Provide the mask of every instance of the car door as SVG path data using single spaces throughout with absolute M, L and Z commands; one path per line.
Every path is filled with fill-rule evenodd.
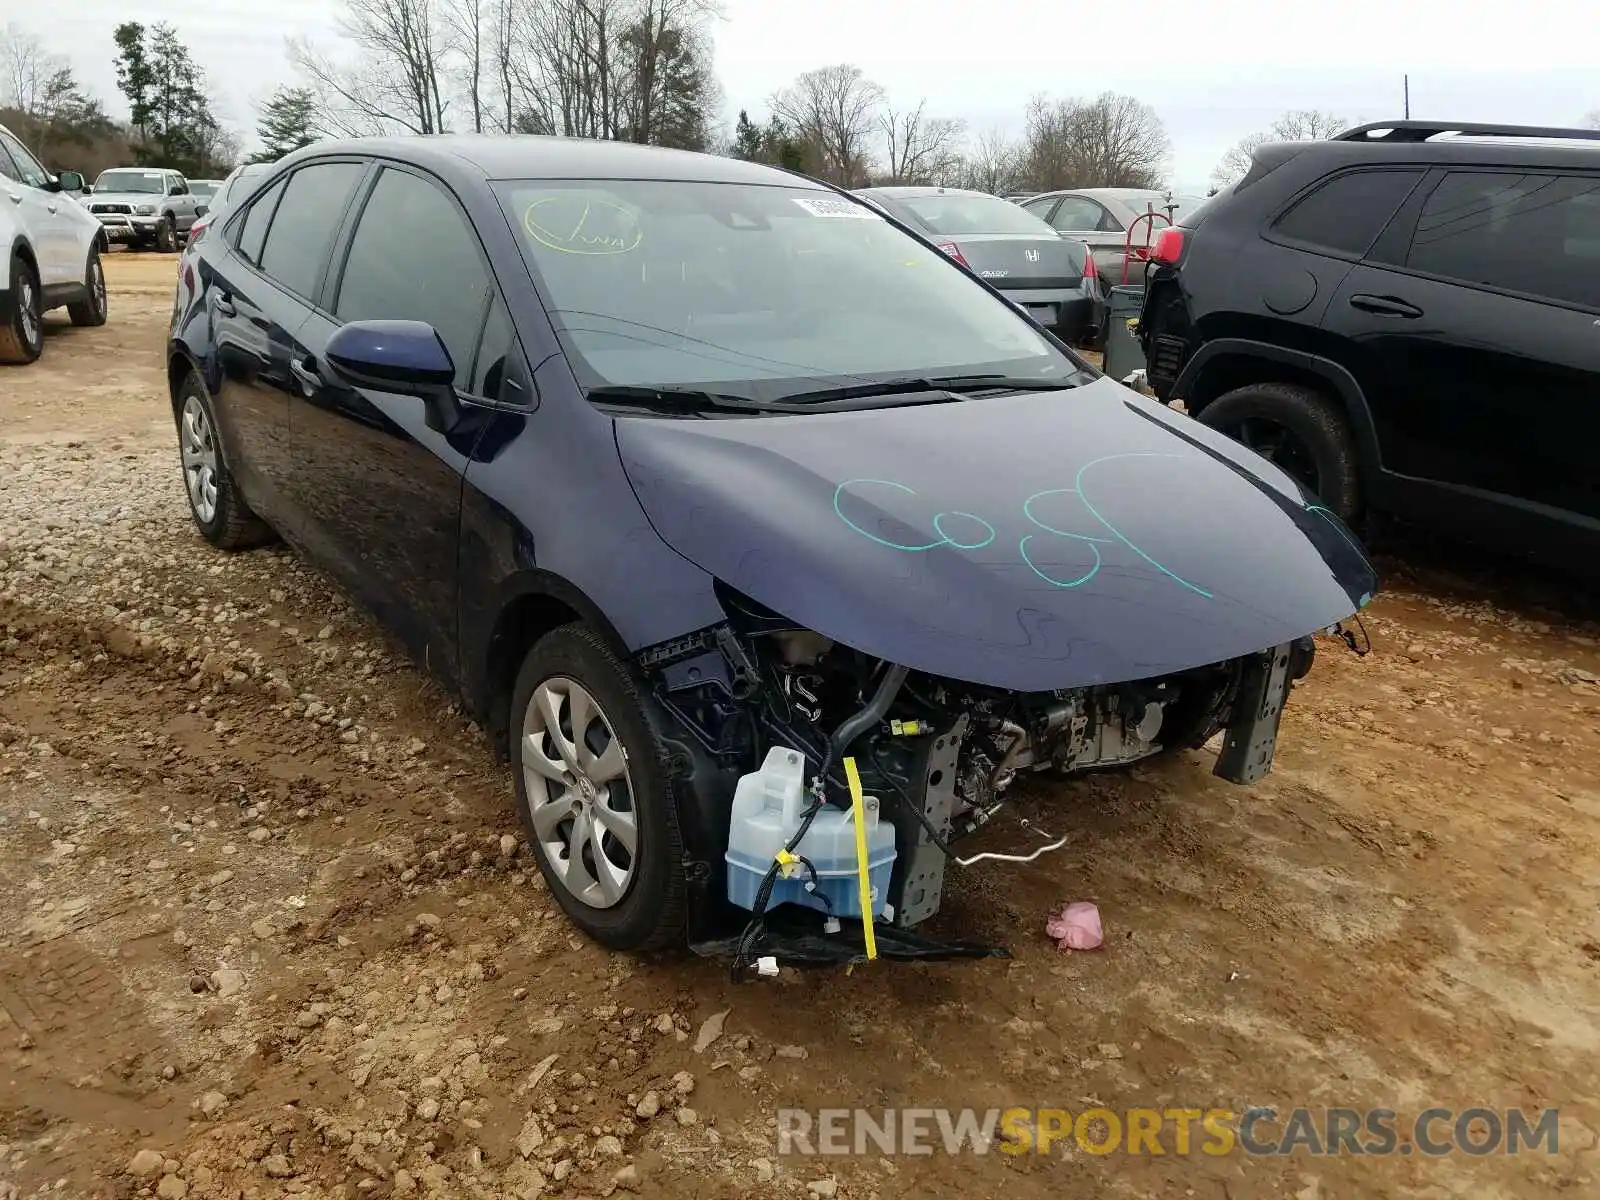
M 228 225 L 223 234 L 229 248 L 206 287 L 219 373 L 217 417 L 228 461 L 253 510 L 294 540 L 301 521 L 303 491 L 289 442 L 289 403 L 300 386 L 290 365 L 305 353 L 296 337 L 307 321 L 339 223 L 367 167 L 362 161 L 311 162 L 261 191 Z
M 36 256 L 47 304 L 56 302 L 48 293 L 62 285 L 82 281 L 84 263 L 68 263 L 69 252 L 75 244 L 68 216 L 59 212 L 62 205 L 76 203 L 70 197 L 48 190 L 52 176 L 9 131 L 0 129 L 0 145 L 8 154 L 13 170 L 9 174 L 0 169 L 0 194 L 25 231 Z
M 186 179 L 181 174 L 173 173 L 168 180 L 168 187 L 171 205 L 174 213 L 176 228 L 179 233 L 186 233 L 194 223 L 196 200 Z
M 295 368 L 305 384 L 291 408 L 291 439 L 297 467 L 306 486 L 306 535 L 349 588 L 400 637 L 412 654 L 453 680 L 458 643 L 457 566 L 462 482 L 474 443 L 485 422 L 478 411 L 449 433 L 429 428 L 421 399 L 344 384 L 323 361 L 329 338 L 348 321 L 399 319 L 427 322 L 438 333 L 456 365 L 456 390 L 467 395 L 487 386 L 473 367 L 495 285 L 480 240 L 458 202 L 438 180 L 407 168 L 387 164 L 377 173 L 350 231 L 340 270 L 328 284 L 325 303 L 301 332 L 307 355 Z
M 1361 349 L 1362 375 L 1388 470 L 1447 486 L 1441 503 L 1491 502 L 1496 523 L 1540 525 L 1548 514 L 1579 523 L 1600 521 L 1600 473 L 1594 469 L 1594 449 L 1600 442 L 1600 193 L 1600 174 L 1487 168 L 1434 171 L 1358 267 L 1346 277 L 1327 313 L 1326 326 Z
M 1101 277 L 1115 284 L 1122 281 L 1125 234 L 1123 226 L 1107 207 L 1088 197 L 1067 194 L 1050 214 L 1049 222 L 1061 237 L 1082 241 L 1089 246 Z

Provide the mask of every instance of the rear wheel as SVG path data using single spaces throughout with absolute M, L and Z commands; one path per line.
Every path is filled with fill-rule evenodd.
M 14 364 L 28 364 L 39 358 L 43 348 L 42 319 L 42 300 L 37 272 L 20 254 L 13 254 L 9 265 L 9 311 L 0 315 L 4 322 L 0 327 L 0 362 Z
M 1312 389 L 1296 384 L 1266 382 L 1251 384 L 1222 395 L 1201 410 L 1197 420 L 1247 446 L 1282 469 L 1342 520 L 1352 523 L 1362 514 L 1357 453 L 1347 420 L 1335 402 Z
M 685 936 L 685 891 L 681 841 L 663 747 L 650 722 L 635 677 L 593 630 L 580 623 L 554 629 L 530 649 L 519 673 L 511 704 L 509 738 L 519 812 L 544 879 L 569 919 L 592 938 L 613 949 L 635 951 L 664 947 Z
M 96 327 L 106 324 L 108 312 L 107 289 L 98 244 L 90 248 L 85 274 L 86 299 L 69 305 L 68 312 L 73 324 L 80 327 Z
M 210 543 L 226 551 L 250 548 L 272 540 L 272 530 L 246 506 L 223 457 L 210 397 L 198 374 L 190 370 L 178 394 L 178 428 L 184 484 L 192 516 L 199 531 Z

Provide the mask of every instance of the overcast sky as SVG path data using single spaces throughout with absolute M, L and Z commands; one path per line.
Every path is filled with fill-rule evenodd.
M 1183 189 L 1202 186 L 1226 147 L 1288 108 L 1324 108 L 1351 120 L 1393 118 L 1401 113 L 1403 73 L 1411 73 L 1412 116 L 1570 125 L 1600 106 L 1600 72 L 1594 67 L 1600 18 L 1592 1 L 1527 0 L 1496 13 L 1454 0 L 1313 0 L 1312 4 L 1241 0 L 1137 6 L 1070 4 L 1060 0 L 989 0 L 981 5 L 923 0 L 721 0 L 724 19 L 715 26 L 716 67 L 732 112 L 743 106 L 758 114 L 771 92 L 805 69 L 840 61 L 856 63 L 900 104 L 926 97 L 932 114 L 965 118 L 974 130 L 997 126 L 1016 131 L 1030 94 L 1091 94 L 1107 89 L 1134 94 L 1154 106 L 1174 143 L 1169 181 Z M 173 22 L 212 81 L 217 115 L 249 137 L 257 102 L 291 77 L 282 47 L 285 35 L 304 34 L 332 44 L 336 0 L 143 0 L 139 20 Z M 132 10 L 110 0 L 66 0 L 47 6 L 8 4 L 5 20 L 17 20 L 71 60 L 85 82 L 119 108 L 110 31 Z

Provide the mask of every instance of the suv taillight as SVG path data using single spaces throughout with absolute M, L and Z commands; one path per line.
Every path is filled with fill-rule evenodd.
M 1169 226 L 1158 233 L 1149 253 L 1150 260 L 1165 265 L 1176 265 L 1182 257 L 1185 244 L 1185 233 L 1180 227 Z
M 937 243 L 938 248 L 964 267 L 970 269 L 970 265 L 961 253 L 957 244 L 953 242 L 947 242 Z
M 192 247 L 200 238 L 208 227 L 209 223 L 209 216 L 204 216 L 197 219 L 193 224 L 188 235 L 187 244 Z

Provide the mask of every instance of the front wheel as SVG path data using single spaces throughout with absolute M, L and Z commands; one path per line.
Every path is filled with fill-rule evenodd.
M 156 249 L 162 253 L 174 253 L 177 249 L 177 238 L 174 220 L 171 216 L 167 216 L 159 224 L 156 235 Z
M 685 881 L 681 865 L 683 852 L 664 749 L 650 721 L 637 679 L 597 634 L 584 624 L 569 624 L 547 634 L 530 649 L 516 680 L 508 730 L 519 812 L 540 869 L 557 902 L 576 926 L 608 948 L 629 951 L 656 950 L 684 937 Z
M 81 327 L 93 327 L 102 326 L 106 323 L 108 312 L 107 288 L 99 248 L 97 244 L 90 249 L 85 272 L 86 298 L 68 306 L 68 312 L 73 325 Z
M 1354 523 L 1361 514 L 1360 476 L 1356 446 L 1344 413 L 1333 400 L 1307 387 L 1289 383 L 1266 382 L 1247 385 L 1224 394 L 1202 409 L 1197 418 L 1201 423 L 1238 441 L 1278 466 L 1346 523 Z

